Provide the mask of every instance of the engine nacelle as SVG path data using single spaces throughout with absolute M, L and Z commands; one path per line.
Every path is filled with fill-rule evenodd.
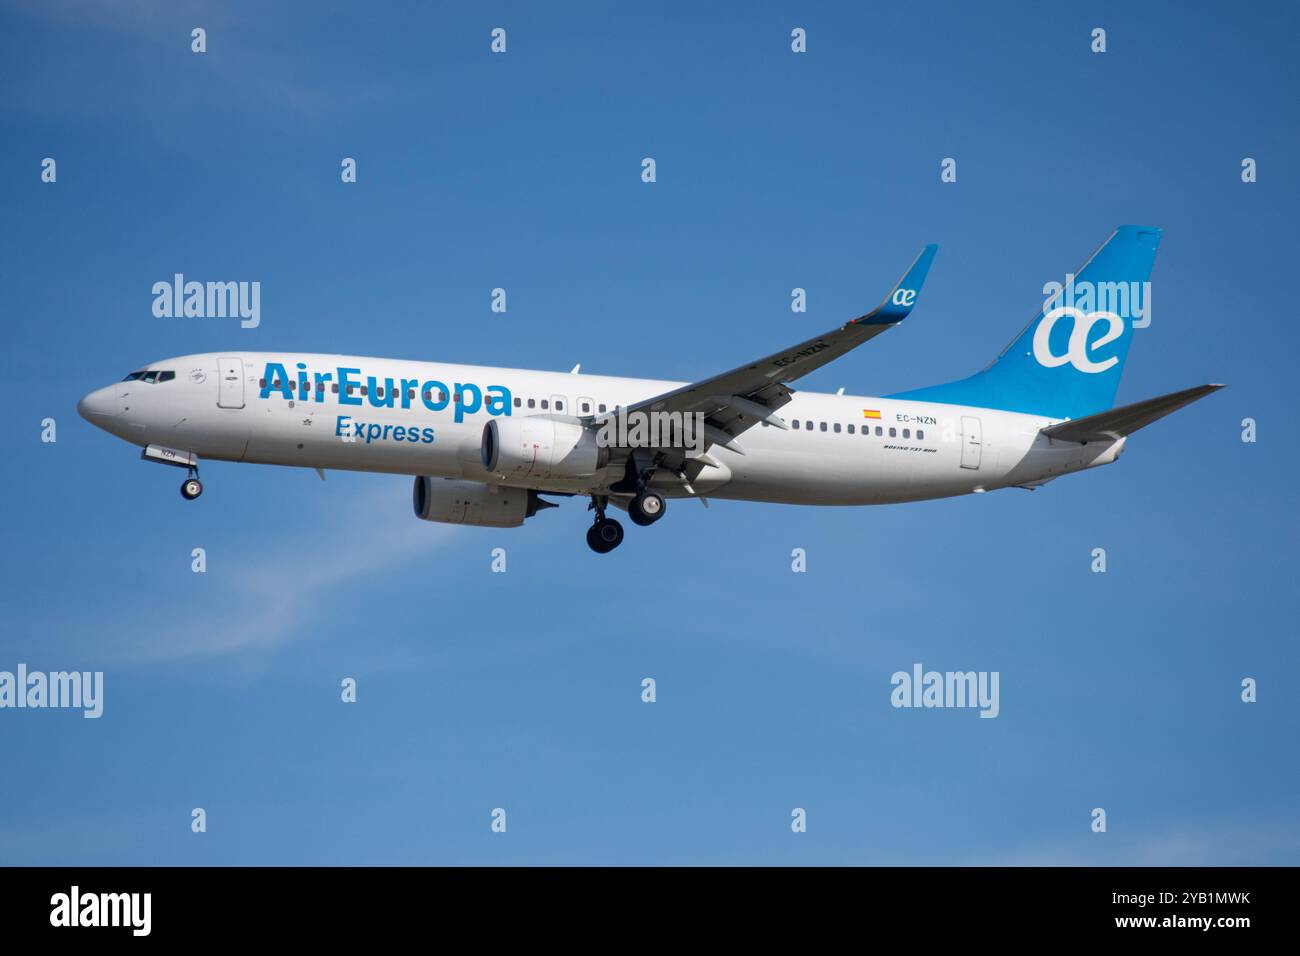
M 484 469 L 511 479 L 568 479 L 592 477 L 605 464 L 608 451 L 598 445 L 595 431 L 578 424 L 552 420 L 544 417 L 503 417 L 491 419 L 484 427 L 481 442 L 481 456 Z
M 541 499 L 532 490 L 489 485 L 477 482 L 425 477 L 416 477 L 413 491 L 413 505 L 416 516 L 424 520 L 455 524 L 496 527 L 517 527 L 539 510 L 557 505 Z

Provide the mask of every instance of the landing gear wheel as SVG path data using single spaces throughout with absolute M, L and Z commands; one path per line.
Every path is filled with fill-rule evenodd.
M 619 522 L 610 518 L 599 518 L 587 532 L 587 542 L 593 551 L 603 554 L 611 551 L 622 542 L 624 535 L 623 528 Z
M 639 526 L 649 526 L 661 518 L 664 513 L 666 506 L 664 499 L 656 493 L 649 491 L 643 491 L 630 502 L 628 512 L 632 521 Z
M 181 486 L 181 494 L 187 500 L 192 500 L 196 499 L 201 495 L 203 488 L 201 481 L 196 477 L 190 477 L 183 482 Z

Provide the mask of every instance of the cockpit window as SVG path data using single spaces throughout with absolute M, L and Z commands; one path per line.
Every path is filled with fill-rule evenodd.
M 171 381 L 175 379 L 175 372 L 172 370 L 139 370 L 131 373 L 122 380 L 125 381 L 140 381 L 150 384 Z

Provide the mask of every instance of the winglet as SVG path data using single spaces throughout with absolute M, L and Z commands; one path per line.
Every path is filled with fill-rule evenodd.
M 938 247 L 937 244 L 927 244 L 901 279 L 896 284 L 878 307 L 866 315 L 853 321 L 860 324 L 894 324 L 905 319 L 914 306 Z

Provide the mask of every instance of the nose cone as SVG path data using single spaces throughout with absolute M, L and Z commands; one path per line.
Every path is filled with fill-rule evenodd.
M 109 386 L 91 392 L 81 398 L 77 404 L 78 413 L 88 421 L 102 427 L 111 419 L 121 415 L 125 409 L 121 386 Z

